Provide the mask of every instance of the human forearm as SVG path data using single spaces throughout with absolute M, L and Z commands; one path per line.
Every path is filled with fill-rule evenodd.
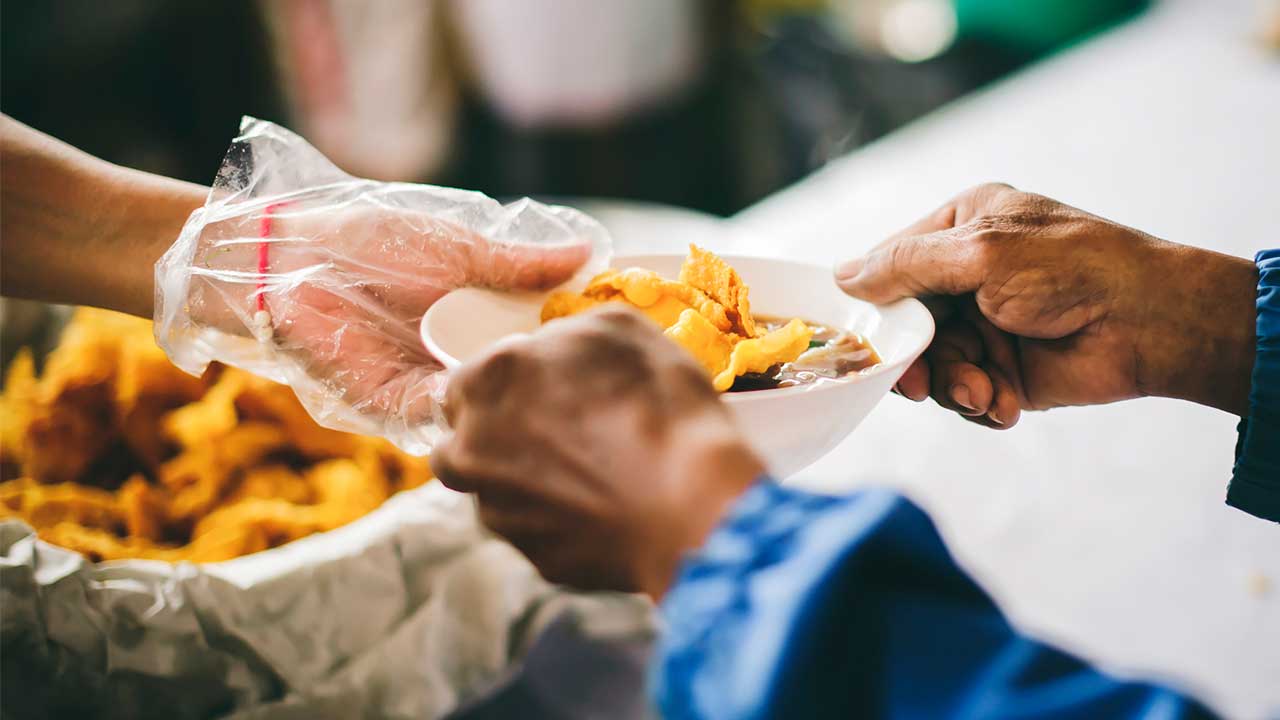
M 1197 248 L 1167 243 L 1148 271 L 1159 274 L 1165 290 L 1149 298 L 1148 321 L 1141 330 L 1139 381 L 1147 394 L 1184 399 L 1244 416 L 1248 415 L 1250 386 L 1256 343 L 1257 268 L 1251 261 Z
M 0 287 L 4 295 L 61 303 L 94 305 L 150 318 L 152 308 L 154 262 L 175 239 L 189 214 L 203 203 L 208 188 L 108 164 L 6 117 L 0 117 L 0 255 Z

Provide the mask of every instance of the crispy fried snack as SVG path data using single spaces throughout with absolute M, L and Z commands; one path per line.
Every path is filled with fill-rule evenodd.
M 746 373 L 762 373 L 777 364 L 793 361 L 807 350 L 814 331 L 799 319 L 792 319 L 784 326 L 762 336 L 742 340 L 734 345 L 727 366 L 712 379 L 717 390 L 724 391 L 732 386 L 735 378 Z
M 726 308 L 732 331 L 744 338 L 758 337 L 748 298 L 749 289 L 735 270 L 719 257 L 710 252 L 691 244 L 689 254 L 681 269 L 679 278 L 680 282 L 696 288 Z
M 583 296 L 603 301 L 622 300 L 642 310 L 662 326 L 667 327 L 674 323 L 685 309 L 694 309 L 720 330 L 726 332 L 733 328 L 728 309 L 699 289 L 683 283 L 668 280 L 651 271 L 638 268 L 624 270 L 609 270 L 594 278 L 584 291 Z
M 541 322 L 582 312 L 604 302 L 621 302 L 636 307 L 665 329 L 665 335 L 688 350 L 707 371 L 715 388 L 722 392 L 731 388 L 736 377 L 746 373 L 760 373 L 775 365 L 793 361 L 807 349 L 814 331 L 802 321 L 795 318 L 783 327 L 761 337 L 750 310 L 749 289 L 735 270 L 715 254 L 690 244 L 690 254 L 682 266 L 678 282 L 665 279 L 651 271 L 637 268 L 607 271 L 592 279 L 581 295 L 561 291 L 552 294 L 542 308 Z
M 395 492 L 423 484 L 432 478 L 426 459 L 405 455 L 383 440 L 342 433 L 318 427 L 287 388 L 231 368 L 212 366 L 203 378 L 192 378 L 171 365 L 153 341 L 150 322 L 99 310 L 80 309 L 38 377 L 30 352 L 20 352 L 8 370 L 0 403 L 0 517 L 22 517 L 45 540 L 81 552 L 93 560 L 136 558 L 170 561 L 213 562 L 263 550 L 349 522 L 375 509 Z

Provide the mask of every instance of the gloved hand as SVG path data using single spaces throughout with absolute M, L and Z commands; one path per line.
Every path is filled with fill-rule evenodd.
M 362 180 L 346 175 L 296 135 L 270 123 L 246 118 L 224 161 L 206 206 L 192 214 L 177 241 L 156 265 L 156 339 L 179 367 L 197 374 L 215 359 L 290 385 L 319 423 L 336 429 L 385 436 L 409 452 L 426 453 L 436 443 L 443 425 L 444 370 L 423 348 L 418 332 L 419 319 L 434 301 L 464 284 L 516 289 L 543 289 L 564 282 L 578 271 L 593 272 L 607 262 L 610 241 L 601 226 L 580 212 L 524 200 L 504 207 L 483 194 L 430 186 Z

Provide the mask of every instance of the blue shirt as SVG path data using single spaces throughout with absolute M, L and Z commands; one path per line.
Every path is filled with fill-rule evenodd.
M 687 559 L 661 607 L 666 625 L 652 667 L 650 692 L 665 718 L 1197 718 L 1214 716 L 1204 706 L 1172 689 L 1110 677 L 1077 658 L 1022 634 L 1012 627 L 987 595 L 956 566 L 927 516 L 908 501 L 884 490 L 831 498 L 784 487 L 765 478 L 745 494 L 698 552 Z M 1280 521 L 1280 250 L 1260 252 L 1256 359 L 1252 379 L 1250 416 L 1243 421 L 1227 503 L 1260 517 Z

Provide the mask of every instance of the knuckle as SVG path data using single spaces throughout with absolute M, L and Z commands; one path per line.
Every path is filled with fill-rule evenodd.
M 1000 247 L 1016 236 L 1016 226 L 1006 215 L 991 214 L 979 217 L 969 223 L 964 229 L 963 238 L 969 246 L 971 251 L 987 254 L 997 252 Z
M 574 355 L 605 366 L 627 369 L 643 363 L 646 351 L 645 345 L 637 341 L 638 332 L 649 329 L 648 321 L 628 313 L 627 319 L 620 325 L 598 326 L 587 326 L 573 335 L 569 344 Z
M 978 184 L 969 188 L 960 195 L 958 200 L 974 207 L 981 207 L 1006 196 L 1011 193 L 1017 193 L 1016 189 L 1007 183 L 991 181 Z
M 504 387 L 515 382 L 530 371 L 536 363 L 536 359 L 523 342 L 513 341 L 493 350 L 479 362 L 462 373 L 462 384 L 464 392 L 482 385 Z
M 460 437 L 455 442 L 450 452 L 446 455 L 442 464 L 448 474 L 456 478 L 474 478 L 484 473 L 484 463 L 482 458 L 466 449 L 467 441 L 465 437 Z
M 956 223 L 956 217 L 959 204 L 957 200 L 952 200 L 936 210 L 930 220 L 933 225 L 937 227 L 953 227 Z
M 1011 185 L 1007 183 L 998 181 L 989 181 L 976 186 L 973 190 L 975 195 L 994 199 L 1003 198 L 1020 192 Z
M 468 492 L 474 489 L 472 481 L 474 473 L 469 471 L 465 462 L 460 462 L 456 443 L 452 442 L 440 446 L 431 454 L 430 463 L 433 473 L 446 487 L 463 492 Z
M 886 256 L 887 265 L 897 272 L 902 272 L 913 265 L 918 251 L 918 244 L 907 239 L 903 241 L 895 243 L 889 247 Z
M 613 331 L 624 331 L 629 332 L 641 327 L 646 323 L 645 318 L 636 311 L 617 303 L 609 303 L 596 310 L 592 316 L 593 325 Z

